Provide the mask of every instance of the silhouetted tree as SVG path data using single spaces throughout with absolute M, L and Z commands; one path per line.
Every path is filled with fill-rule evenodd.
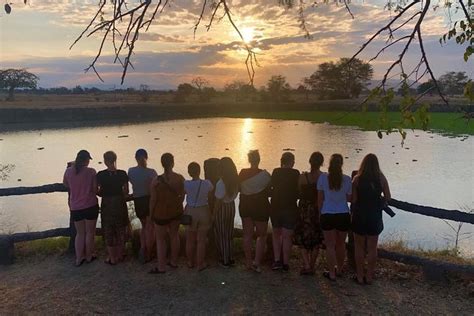
M 209 102 L 216 94 L 216 90 L 212 87 L 204 87 L 199 93 L 199 100 L 205 102 Z
M 357 98 L 366 86 L 368 82 L 373 76 L 373 69 L 371 65 L 358 59 L 354 59 L 349 63 L 350 58 L 341 58 L 337 63 L 331 62 L 326 62 L 319 65 L 317 70 L 309 77 L 304 79 L 304 82 L 310 86 L 312 90 L 316 92 L 322 99 L 342 99 Z
M 456 72 L 452 71 L 446 73 L 439 77 L 438 81 L 440 85 L 443 92 L 448 95 L 462 95 L 465 87 L 469 79 L 465 72 Z
M 180 102 L 184 102 L 186 99 L 188 97 L 193 93 L 195 89 L 191 84 L 187 83 L 183 83 L 183 84 L 178 85 L 175 97 L 175 101 Z
M 0 71 L 0 89 L 4 89 L 8 90 L 8 95 L 7 100 L 11 101 L 14 100 L 14 92 L 16 88 L 36 88 L 39 78 L 34 74 L 29 72 L 24 69 L 5 69 Z
M 267 91 L 269 95 L 273 99 L 277 102 L 287 101 L 288 99 L 289 93 L 291 88 L 285 77 L 281 75 L 274 75 L 268 80 L 267 85 Z
M 417 89 L 417 93 L 420 94 L 432 94 L 435 90 L 434 91 L 435 87 L 434 83 L 431 79 L 418 85 Z
M 199 91 L 201 91 L 203 87 L 209 85 L 209 81 L 207 79 L 198 76 L 198 77 L 193 78 L 191 82 Z

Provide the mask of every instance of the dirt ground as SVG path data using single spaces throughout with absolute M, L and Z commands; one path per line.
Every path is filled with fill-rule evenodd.
M 68 255 L 57 255 L 48 257 L 19 259 L 14 265 L 0 267 L 0 315 L 23 314 L 233 314 L 311 314 L 356 315 L 400 314 L 411 315 L 427 314 L 470 315 L 474 314 L 474 299 L 466 284 L 459 282 L 436 284 L 424 280 L 421 271 L 417 268 L 387 261 L 380 261 L 376 282 L 370 286 L 361 286 L 352 281 L 350 272 L 334 283 L 321 277 L 321 267 L 315 276 L 303 277 L 298 274 L 298 262 L 293 262 L 292 269 L 289 273 L 272 271 L 267 266 L 261 274 L 245 270 L 241 262 L 231 269 L 224 269 L 214 265 L 202 272 L 189 270 L 182 261 L 180 267 L 163 275 L 149 275 L 151 264 L 141 265 L 132 258 L 117 266 L 108 266 L 102 262 L 103 258 L 77 268 L 73 266 L 73 257 Z

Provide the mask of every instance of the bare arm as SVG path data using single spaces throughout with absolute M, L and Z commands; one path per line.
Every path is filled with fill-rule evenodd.
M 358 182 L 358 178 L 357 176 L 353 178 L 352 185 L 352 196 L 351 203 L 353 204 L 357 202 L 357 192 Z
M 324 191 L 318 190 L 318 206 L 317 204 L 318 208 L 320 214 L 321 213 L 322 205 L 323 207 L 324 197 Z
M 155 187 L 157 183 L 157 178 L 156 178 L 151 182 L 150 187 L 150 196 L 149 211 L 149 215 L 153 214 L 157 201 L 157 199 Z
M 388 182 L 384 175 L 383 177 L 382 175 L 382 179 L 383 193 L 385 201 L 387 202 L 391 200 L 391 194 Z

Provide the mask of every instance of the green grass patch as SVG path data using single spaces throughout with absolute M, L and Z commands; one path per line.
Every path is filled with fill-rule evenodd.
M 377 112 L 350 112 L 336 111 L 332 112 L 326 111 L 271 111 L 267 112 L 251 112 L 237 113 L 226 115 L 230 117 L 245 118 L 249 117 L 254 118 L 309 121 L 317 123 L 322 123 L 327 122 L 334 125 L 345 126 L 353 126 L 358 127 L 364 130 L 373 131 L 379 129 L 379 124 L 381 113 Z M 428 128 L 433 131 L 443 133 L 458 135 L 465 134 L 470 135 L 474 135 L 474 122 L 469 122 L 462 118 L 460 113 L 437 113 L 430 113 L 430 122 Z M 399 126 L 401 119 L 401 114 L 398 112 L 388 112 L 388 118 L 394 127 Z M 412 126 L 408 126 L 405 128 L 422 129 L 421 123 L 416 123 Z

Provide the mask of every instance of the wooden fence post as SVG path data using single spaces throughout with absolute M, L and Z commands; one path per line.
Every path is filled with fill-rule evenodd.
M 70 216 L 69 227 L 70 236 L 68 250 L 69 253 L 74 253 L 75 251 L 75 243 L 76 231 L 74 223 L 72 219 L 72 216 Z
M 0 264 L 3 265 L 8 265 L 13 263 L 14 259 L 14 242 L 12 237 L 8 235 L 0 235 Z

